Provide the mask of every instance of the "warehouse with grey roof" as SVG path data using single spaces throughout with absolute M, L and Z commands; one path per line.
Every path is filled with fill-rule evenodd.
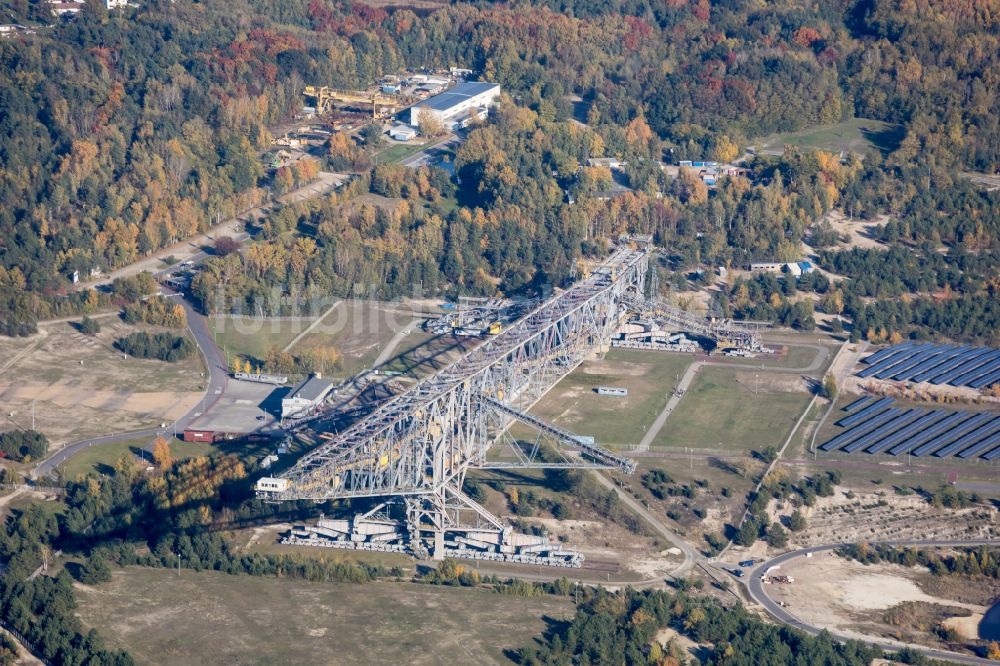
M 473 120 L 486 118 L 489 109 L 500 92 L 500 86 L 494 83 L 482 82 L 463 82 L 439 94 L 415 104 L 410 110 L 410 126 L 419 127 L 421 119 L 431 115 L 436 116 L 446 130 L 451 131 L 465 127 Z
M 289 393 L 282 400 L 282 418 L 287 418 L 299 416 L 303 416 L 320 405 L 333 388 L 333 382 L 324 378 L 318 373 L 313 376 L 303 380 L 293 387 Z

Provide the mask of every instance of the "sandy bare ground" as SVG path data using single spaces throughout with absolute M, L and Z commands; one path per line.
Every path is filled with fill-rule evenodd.
M 882 612 L 902 602 L 915 601 L 965 608 L 975 613 L 983 613 L 987 608 L 925 594 L 917 584 L 916 578 L 927 571 L 920 567 L 906 568 L 888 564 L 866 565 L 827 553 L 810 558 L 798 558 L 783 566 L 780 573 L 795 580 L 790 584 L 772 584 L 767 591 L 773 599 L 786 603 L 790 612 L 807 624 L 849 634 L 863 635 L 865 631 L 882 624 Z M 886 624 L 884 630 L 891 634 L 896 629 Z
M 873 238 L 874 233 L 889 220 L 888 216 L 883 215 L 878 217 L 873 221 L 868 221 L 860 219 L 852 219 L 835 210 L 828 214 L 827 219 L 834 230 L 840 235 L 848 238 L 847 242 L 840 245 L 844 248 L 849 249 L 857 247 L 862 249 L 879 248 L 884 249 L 886 246 Z
M 817 498 L 815 506 L 799 508 L 806 519 L 807 527 L 803 532 L 789 534 L 791 542 L 796 548 L 838 542 L 868 542 L 886 540 L 988 538 L 1000 532 L 1000 522 L 997 511 L 990 507 L 977 507 L 955 510 L 932 507 L 918 495 L 896 496 L 891 488 L 879 494 L 854 490 L 854 498 L 847 497 L 847 488 L 837 486 L 833 496 Z M 778 521 L 790 515 L 796 509 L 790 504 L 772 500 L 767 510 L 772 521 Z
M 662 577 L 671 573 L 683 558 L 678 550 L 669 548 L 657 550 L 649 537 L 640 537 L 629 532 L 620 526 L 597 520 L 558 520 L 553 518 L 505 516 L 504 520 L 509 523 L 515 520 L 543 526 L 552 541 L 564 536 L 569 547 L 584 554 L 587 562 L 607 564 L 617 563 L 621 572 L 633 572 L 643 579 Z M 616 577 L 615 571 L 611 576 Z
M 46 434 L 54 447 L 83 438 L 141 428 L 176 419 L 197 404 L 204 381 L 202 361 L 197 357 L 175 363 L 128 358 L 113 348 L 114 339 L 140 329 L 111 318 L 103 320 L 101 333 L 93 337 L 84 336 L 66 322 L 43 325 L 36 336 L 18 339 L 0 339 L 0 359 L 5 359 L 0 377 L 0 430 L 31 427 L 33 403 L 35 428 Z
M 862 379 L 852 374 L 845 378 L 842 387 L 853 393 L 867 393 L 946 404 L 951 403 L 1000 404 L 1000 398 L 984 395 L 982 391 L 969 387 L 957 387 L 945 384 L 935 385 L 925 382 L 917 383 L 885 381 L 872 378 Z
M 976 640 L 979 636 L 979 624 L 983 618 L 984 613 L 978 612 L 973 612 L 970 616 L 964 617 L 951 617 L 942 622 L 945 627 L 953 629 L 962 637 L 971 640 Z

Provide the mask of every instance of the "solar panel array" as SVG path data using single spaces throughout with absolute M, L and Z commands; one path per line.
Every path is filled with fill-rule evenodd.
M 884 380 L 918 382 L 928 382 L 935 385 L 946 384 L 982 389 L 1000 383 L 1000 349 L 943 344 L 909 342 L 890 347 L 873 354 L 861 361 L 868 366 L 856 374 L 863 378 L 873 377 Z
M 854 401 L 842 409 L 846 414 L 836 424 L 847 429 L 821 445 L 820 450 L 831 452 L 854 453 L 863 451 L 871 454 L 884 453 L 895 456 L 901 455 L 945 457 L 956 455 L 962 459 L 982 458 L 989 461 L 1000 459 L 1000 414 L 988 412 L 976 412 L 894 407 L 894 398 L 877 399 L 869 396 Z

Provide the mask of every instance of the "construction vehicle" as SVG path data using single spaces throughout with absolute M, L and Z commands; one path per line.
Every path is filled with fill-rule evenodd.
M 371 118 L 373 122 L 378 119 L 387 117 L 395 113 L 396 107 L 399 102 L 397 98 L 388 96 L 378 92 L 341 90 L 325 86 L 306 86 L 303 92 L 304 96 L 315 100 L 314 105 L 318 113 L 329 113 L 338 105 L 352 109 L 371 110 Z

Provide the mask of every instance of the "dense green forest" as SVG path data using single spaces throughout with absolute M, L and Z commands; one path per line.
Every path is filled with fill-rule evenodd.
M 0 334 L 30 334 L 36 319 L 87 310 L 83 295 L 64 295 L 72 272 L 115 268 L 264 200 L 290 184 L 266 174 L 258 155 L 269 146 L 268 125 L 289 117 L 301 104 L 304 84 L 357 87 L 405 67 L 466 66 L 503 85 L 508 96 L 487 126 L 474 130 L 457 154 L 458 188 L 432 170 L 416 177 L 377 171 L 358 182 L 407 202 L 393 211 L 324 202 L 291 210 L 267 225 L 256 267 L 225 256 L 198 288 L 206 308 L 281 311 L 280 296 L 294 285 L 311 296 L 400 295 L 419 287 L 426 293 L 514 291 L 546 280 L 560 285 L 573 277 L 580 256 L 600 253 L 620 231 L 651 233 L 674 254 L 674 269 L 710 262 L 740 265 L 753 258 L 793 258 L 813 222 L 835 206 L 866 217 L 890 213 L 884 240 L 903 244 L 925 268 L 924 286 L 948 285 L 963 302 L 919 300 L 896 312 L 894 301 L 864 301 L 873 290 L 888 298 L 893 290 L 866 284 L 844 294 L 842 311 L 869 328 L 984 338 L 993 324 L 975 325 L 978 315 L 995 318 L 997 199 L 953 178 L 961 167 L 991 172 L 1000 167 L 998 28 L 994 4 L 887 0 L 739 3 L 629 0 L 454 4 L 420 15 L 331 0 L 152 1 L 111 14 L 93 2 L 75 18 L 49 26 L 48 8 L 39 0 L 4 2 L 9 19 L 41 27 L 36 35 L 0 41 L 0 107 L 0 194 L 8 204 L 0 212 Z M 704 158 L 734 159 L 754 136 L 838 121 L 854 114 L 889 121 L 902 127 L 899 145 L 842 163 L 833 156 L 798 152 L 750 161 L 754 181 L 727 177 L 710 193 L 697 178 L 666 179 L 654 162 Z M 603 169 L 576 170 L 589 156 L 624 156 L 632 195 L 604 200 L 611 176 Z M 331 141 L 329 165 L 367 169 L 371 159 L 354 146 Z M 928 242 L 947 246 L 946 268 L 929 261 Z M 808 325 L 809 313 L 777 310 L 780 319 Z M 586 126 L 568 121 L 574 110 L 569 95 L 578 95 Z

